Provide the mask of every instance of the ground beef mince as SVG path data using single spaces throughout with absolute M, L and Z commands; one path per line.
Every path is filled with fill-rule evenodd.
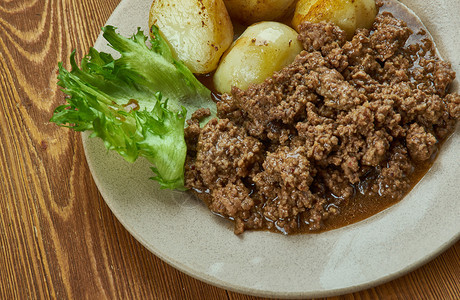
M 189 149 L 186 166 L 186 185 L 217 214 L 235 221 L 235 234 L 250 229 L 266 229 L 288 233 L 325 229 L 328 220 L 338 215 L 359 196 L 375 203 L 383 199 L 401 199 L 414 184 L 414 174 L 420 166 L 433 159 L 441 142 L 453 129 L 460 112 L 460 95 L 448 92 L 448 87 L 455 76 L 449 64 L 438 59 L 431 41 L 421 38 L 417 44 L 407 42 L 412 32 L 403 21 L 396 19 L 389 13 L 381 13 L 377 17 L 371 29 L 359 29 L 349 42 L 341 28 L 329 23 L 302 23 L 299 38 L 304 48 L 293 63 L 260 84 L 253 85 L 246 92 L 234 87 L 230 95 L 224 95 L 217 105 L 219 119 L 214 119 L 201 129 L 198 124 L 199 117 L 207 114 L 200 112 L 190 122 L 185 134 Z

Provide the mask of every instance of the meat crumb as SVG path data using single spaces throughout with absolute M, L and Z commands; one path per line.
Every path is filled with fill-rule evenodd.
M 432 160 L 442 140 L 452 131 L 460 113 L 460 96 L 456 93 L 448 93 L 448 87 L 456 76 L 449 64 L 434 56 L 433 43 L 405 44 L 412 32 L 403 21 L 396 19 L 389 13 L 382 13 L 377 16 L 371 30 L 359 29 L 351 40 L 346 40 L 344 31 L 330 23 L 304 23 L 300 25 L 299 39 L 305 48 L 291 64 L 260 84 L 251 85 L 246 91 L 233 87 L 231 94 L 225 94 L 217 105 L 219 119 L 213 119 L 203 128 L 199 128 L 199 119 L 207 114 L 198 110 L 188 122 L 186 137 L 189 148 L 186 166 L 186 187 L 194 191 L 199 198 L 204 200 L 212 211 L 234 221 L 236 235 L 251 229 L 266 229 L 287 234 L 306 230 L 322 230 L 327 220 L 337 215 L 357 194 L 367 195 L 372 202 L 385 198 L 400 199 L 408 192 L 413 184 L 411 177 L 420 163 Z

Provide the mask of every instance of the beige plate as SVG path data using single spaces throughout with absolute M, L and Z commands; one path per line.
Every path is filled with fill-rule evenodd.
M 86 156 L 95 181 L 108 205 L 116 216 L 131 234 L 156 255 L 174 267 L 194 277 L 220 287 L 248 294 L 276 297 L 303 297 L 328 296 L 350 292 L 376 285 L 397 277 L 427 262 L 454 243 L 460 236 L 460 211 L 459 207 L 460 183 L 460 162 L 459 157 L 460 135 L 458 131 L 446 142 L 436 163 L 423 179 L 403 201 L 369 219 L 347 227 L 319 234 L 287 236 L 265 232 L 248 232 L 240 236 L 234 236 L 231 223 L 213 215 L 202 203 L 184 193 L 159 190 L 155 182 L 148 179 L 152 174 L 146 161 L 142 159 L 133 164 L 126 163 L 114 153 L 107 153 L 102 143 L 83 134 Z M 460 0 L 422 1 L 402 1 L 417 13 L 433 35 L 440 51 L 445 58 L 451 61 L 454 69 L 460 74 L 459 38 L 460 18 Z M 107 23 L 117 26 L 122 34 L 130 35 L 139 27 L 146 29 L 151 0 L 123 0 Z M 96 48 L 108 51 L 104 41 L 100 37 L 96 43 Z

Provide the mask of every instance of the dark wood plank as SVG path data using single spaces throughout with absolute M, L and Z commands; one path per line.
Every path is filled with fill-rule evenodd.
M 56 86 L 57 63 L 62 60 L 67 67 L 69 54 L 75 48 L 79 57 L 95 42 L 101 28 L 120 0 L 19 0 L 0 2 L 0 283 L 0 299 L 22 298 L 167 299 L 262 299 L 223 290 L 196 280 L 174 269 L 157 258 L 136 241 L 113 216 L 100 195 L 92 179 L 84 156 L 80 135 L 48 123 L 53 108 L 63 102 L 63 95 Z M 375 288 L 331 299 L 412 299 L 417 298 L 460 299 L 460 243 L 457 243 L 438 258 L 412 273 Z

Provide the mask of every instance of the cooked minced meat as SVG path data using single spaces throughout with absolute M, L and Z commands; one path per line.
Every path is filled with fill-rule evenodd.
M 455 76 L 449 64 L 437 59 L 432 43 L 427 40 L 417 44 L 405 45 L 412 32 L 403 21 L 396 19 L 389 13 L 381 13 L 377 17 L 371 30 L 359 29 L 350 41 L 339 27 L 329 23 L 302 23 L 299 38 L 305 50 L 299 54 L 294 62 L 261 84 L 253 85 L 246 91 L 234 88 L 217 103 L 219 119 L 212 119 L 202 130 L 198 125 L 197 118 L 190 119 L 186 134 L 189 151 L 186 166 L 186 186 L 194 191 L 215 213 L 235 221 L 235 234 L 248 229 L 263 229 L 278 230 L 284 233 L 298 232 L 302 228 L 315 230 L 324 228 L 324 221 L 339 213 L 357 194 L 365 195 L 372 199 L 384 198 L 401 199 L 413 185 L 409 180 L 420 162 L 432 160 L 439 144 L 453 129 L 460 110 L 460 98 L 458 94 L 449 94 L 447 89 Z

